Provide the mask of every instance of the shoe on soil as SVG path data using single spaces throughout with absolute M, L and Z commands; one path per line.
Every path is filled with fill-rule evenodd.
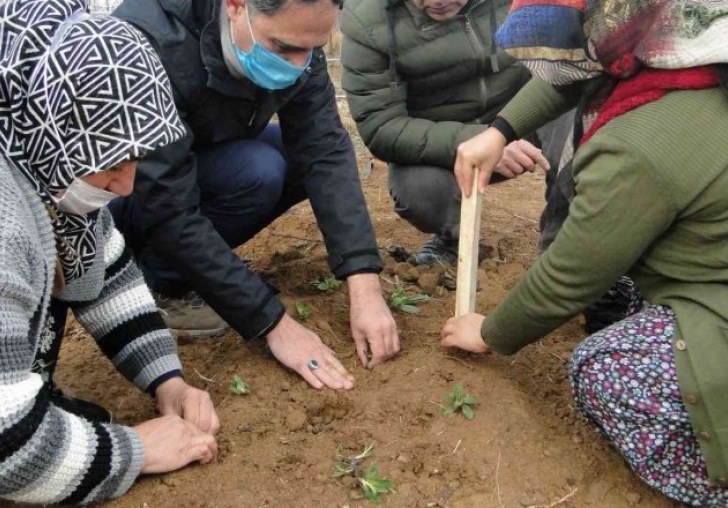
M 420 248 L 413 256 L 412 261 L 414 265 L 457 265 L 458 257 L 458 240 L 445 240 L 441 237 L 437 235 L 432 235 Z
M 177 338 L 187 338 L 194 339 L 221 336 L 226 332 L 229 326 L 196 292 L 190 292 L 180 298 L 169 297 L 153 291 L 152 294 L 159 310 L 170 332 Z

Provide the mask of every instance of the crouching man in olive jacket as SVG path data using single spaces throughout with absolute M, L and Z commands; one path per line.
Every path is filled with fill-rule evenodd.
M 416 264 L 456 263 L 457 255 L 461 195 L 453 174 L 456 147 L 462 142 L 485 130 L 500 110 L 530 78 L 529 71 L 495 46 L 495 31 L 505 18 L 510 5 L 508 0 L 347 0 L 342 19 L 342 61 L 344 69 L 342 84 L 360 134 L 373 155 L 389 163 L 389 188 L 398 214 L 421 231 L 432 235 L 413 257 Z M 539 132 L 540 139 L 519 140 L 509 145 L 492 182 L 514 177 L 526 171 L 557 166 L 566 137 L 573 122 L 573 115 L 568 115 Z

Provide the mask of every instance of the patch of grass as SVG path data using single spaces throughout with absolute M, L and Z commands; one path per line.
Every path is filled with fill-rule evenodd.
M 240 378 L 239 375 L 235 374 L 229 386 L 229 390 L 233 393 L 237 395 L 247 395 L 251 393 L 251 389 L 248 383 L 247 383 Z
M 391 308 L 398 311 L 411 314 L 417 314 L 421 312 L 421 309 L 416 305 L 419 303 L 429 301 L 430 297 L 422 293 L 414 295 L 407 295 L 401 286 L 397 286 L 391 295 L 388 303 Z
M 310 316 L 313 310 L 311 306 L 299 301 L 295 301 L 295 306 L 298 317 L 303 321 L 307 320 Z
M 394 482 L 382 476 L 377 465 L 372 465 L 367 468 L 364 467 L 363 461 L 372 455 L 373 443 L 366 446 L 361 454 L 338 459 L 335 465 L 334 477 L 338 478 L 348 476 L 354 478 L 356 483 L 361 489 L 365 498 L 370 501 L 377 503 L 381 502 L 381 495 L 394 492 Z
M 309 282 L 309 284 L 313 287 L 319 291 L 323 292 L 327 292 L 332 291 L 338 288 L 342 285 L 341 281 L 332 276 L 327 277 L 319 277 Z
M 474 396 L 465 394 L 461 383 L 457 383 L 452 391 L 445 394 L 450 402 L 448 406 L 441 406 L 441 413 L 446 416 L 451 416 L 457 412 L 460 412 L 468 420 L 475 418 L 473 407 L 478 403 Z

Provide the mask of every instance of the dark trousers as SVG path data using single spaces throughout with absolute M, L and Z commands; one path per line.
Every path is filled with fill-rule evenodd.
M 197 181 L 200 191 L 200 213 L 210 220 L 215 229 L 231 248 L 238 247 L 250 239 L 293 206 L 307 198 L 302 182 L 292 175 L 283 146 L 280 127 L 277 123 L 270 123 L 257 139 L 238 140 L 220 144 L 197 153 Z M 188 291 L 182 276 L 161 258 L 146 249 L 137 259 L 149 286 L 172 296 L 180 296 Z
M 459 237 L 459 230 L 461 199 L 461 193 L 455 179 L 453 169 L 427 165 L 411 165 L 389 164 L 388 181 L 389 191 L 394 201 L 395 212 L 422 232 L 436 234 L 446 241 L 456 241 Z M 569 113 L 538 130 L 536 136 L 528 140 L 540 147 L 554 170 L 558 167 L 564 145 L 573 125 L 573 113 Z M 491 177 L 490 184 L 496 184 L 506 179 L 495 172 Z
M 575 185 L 572 170 L 572 160 L 570 160 L 561 168 L 553 165 L 546 175 L 545 207 L 540 218 L 540 228 L 539 249 L 542 253 L 554 240 L 561 227 L 568 216 L 569 207 L 575 193 Z

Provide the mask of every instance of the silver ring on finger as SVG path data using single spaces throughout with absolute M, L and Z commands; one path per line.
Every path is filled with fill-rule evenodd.
M 309 369 L 309 370 L 314 371 L 320 368 L 320 366 L 319 362 L 315 359 L 312 359 L 307 362 L 307 365 Z

